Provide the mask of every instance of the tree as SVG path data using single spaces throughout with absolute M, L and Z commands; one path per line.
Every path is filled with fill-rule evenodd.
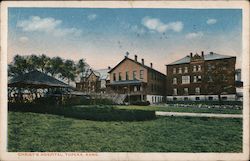
M 71 82 L 69 81 L 74 81 L 76 76 L 76 67 L 74 61 L 70 60 L 66 60 L 63 64 L 63 66 L 60 77 L 64 79 L 66 78 L 68 80 L 68 84 Z
M 63 60 L 62 58 L 58 57 L 54 57 L 51 59 L 50 60 L 48 64 L 48 73 L 50 73 L 53 77 L 57 74 L 60 74 L 62 71 L 64 65 Z
M 83 77 L 87 67 L 88 66 L 84 59 L 80 59 L 77 64 L 76 67 L 77 65 L 77 74 L 81 74 L 81 77 Z
M 16 55 L 13 59 L 13 60 L 8 66 L 8 75 L 12 77 L 18 76 L 23 74 L 29 71 L 30 69 L 29 64 L 28 66 L 27 59 L 25 57 L 18 55 Z

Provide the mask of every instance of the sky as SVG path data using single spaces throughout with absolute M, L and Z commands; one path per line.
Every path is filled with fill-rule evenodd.
M 184 57 L 191 52 L 200 54 L 202 50 L 206 53 L 212 51 L 219 54 L 237 56 L 237 68 L 241 68 L 242 40 L 242 11 L 239 9 L 173 9 L 159 8 L 155 9 L 149 8 L 54 8 L 9 8 L 8 13 L 8 63 L 12 61 L 14 55 L 29 55 L 34 54 L 38 55 L 45 54 L 50 57 L 59 56 L 66 59 L 78 60 L 84 58 L 89 65 L 94 69 L 103 69 L 109 66 L 113 67 L 121 61 L 124 57 L 126 52 L 129 52 L 129 57 L 133 59 L 135 54 L 138 55 L 138 61 L 144 58 L 146 66 L 152 62 L 155 69 L 165 73 L 166 69 L 165 65 L 175 61 Z

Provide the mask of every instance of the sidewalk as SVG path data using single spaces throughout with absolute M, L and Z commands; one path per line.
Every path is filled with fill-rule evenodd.
M 206 113 L 190 113 L 174 112 L 167 112 L 157 111 L 154 113 L 158 116 L 183 116 L 198 117 L 209 117 L 224 118 L 242 118 L 242 115 L 240 114 L 222 114 Z

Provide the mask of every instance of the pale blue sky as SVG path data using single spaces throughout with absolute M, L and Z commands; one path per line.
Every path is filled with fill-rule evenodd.
M 238 9 L 142 9 L 132 9 L 78 8 L 9 8 L 8 25 L 9 32 L 8 47 L 8 61 L 10 62 L 15 54 L 27 55 L 32 54 L 45 54 L 49 56 L 59 56 L 76 60 L 83 58 L 95 69 L 105 68 L 108 66 L 115 66 L 124 56 L 127 50 L 130 54 L 130 58 L 137 54 L 139 59 L 144 58 L 146 64 L 153 62 L 155 68 L 164 73 L 165 73 L 165 65 L 183 57 L 192 52 L 196 52 L 200 53 L 202 50 L 206 53 L 212 51 L 220 54 L 237 56 L 237 67 L 240 67 L 242 47 L 241 33 L 242 31 L 242 11 Z

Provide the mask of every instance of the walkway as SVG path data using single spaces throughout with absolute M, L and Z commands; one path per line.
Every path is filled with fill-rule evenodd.
M 240 114 L 222 114 L 206 113 L 190 113 L 174 112 L 168 112 L 156 111 L 155 114 L 159 116 L 183 116 L 198 117 L 209 117 L 224 118 L 242 118 L 242 115 Z

